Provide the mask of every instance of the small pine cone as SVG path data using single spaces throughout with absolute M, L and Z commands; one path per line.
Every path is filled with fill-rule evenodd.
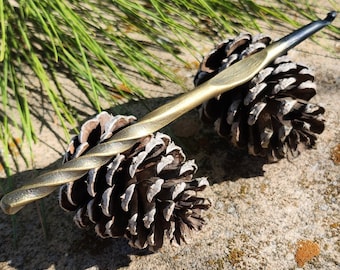
M 285 55 L 275 59 L 270 65 L 262 70 L 250 81 L 234 89 L 204 103 L 200 108 L 200 116 L 203 121 L 209 123 L 214 123 L 218 134 L 225 137 L 238 147 L 247 147 L 250 154 L 257 156 L 267 156 L 269 161 L 276 161 L 285 157 L 291 158 L 298 156 L 302 148 L 315 146 L 316 136 L 324 131 L 323 107 L 308 102 L 316 94 L 313 74 L 307 67 L 293 62 Z M 261 50 L 268 46 L 272 40 L 267 36 L 263 35 L 252 36 L 248 34 L 242 34 L 234 39 L 227 40 L 219 44 L 202 62 L 194 80 L 195 87 L 199 85 L 240 60 Z
M 181 244 L 192 229 L 200 230 L 204 222 L 200 212 L 210 207 L 210 202 L 206 199 L 197 196 L 197 193 L 209 185 L 206 178 L 199 178 L 193 179 L 193 175 L 196 171 L 197 167 L 193 160 L 186 161 L 185 156 L 180 147 L 175 145 L 167 135 L 160 133 L 142 138 L 130 149 L 113 157 L 108 163 L 99 168 L 91 169 L 84 177 L 60 187 L 59 202 L 61 207 L 66 210 L 75 212 L 74 221 L 81 228 L 88 227 L 94 224 L 96 233 L 101 237 L 127 237 L 131 246 L 142 249 L 147 247 L 154 251 L 160 248 L 163 244 L 163 239 L 165 235 L 174 243 Z M 83 154 L 94 146 L 103 142 L 111 137 L 117 131 L 135 120 L 134 116 L 113 116 L 103 112 L 83 124 L 80 134 L 72 139 L 64 158 L 66 162 Z

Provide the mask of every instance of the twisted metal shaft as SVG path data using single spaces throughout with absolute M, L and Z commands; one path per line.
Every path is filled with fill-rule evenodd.
M 138 122 L 123 129 L 112 137 L 109 141 L 98 145 L 91 149 L 87 154 L 71 160 L 65 163 L 58 169 L 42 174 L 22 187 L 4 195 L 1 201 L 1 208 L 7 214 L 15 214 L 27 204 L 51 194 L 59 185 L 74 181 L 85 175 L 89 170 L 106 164 L 111 158 L 117 154 L 125 151 L 131 147 L 140 139 L 160 129 L 205 101 L 217 96 L 222 93 L 230 90 L 249 81 L 261 70 L 268 65 L 277 57 L 287 52 L 287 51 L 332 22 L 336 16 L 336 12 L 332 10 L 324 20 L 315 21 L 293 32 L 287 36 L 272 44 L 265 49 L 234 64 L 223 71 L 202 85 L 164 105 L 146 115 Z

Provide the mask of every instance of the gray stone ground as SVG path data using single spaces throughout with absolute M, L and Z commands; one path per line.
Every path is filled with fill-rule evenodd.
M 320 255 L 305 264 L 303 269 L 325 269 L 334 270 L 340 268 L 340 227 L 339 196 L 340 164 L 336 165 L 331 158 L 332 149 L 340 143 L 340 120 L 339 100 L 340 96 L 339 41 L 325 40 L 320 36 L 326 47 L 337 50 L 337 54 L 331 54 L 314 43 L 307 41 L 290 52 L 291 58 L 308 65 L 315 71 L 318 94 L 313 100 L 326 108 L 326 131 L 319 137 L 316 149 L 306 151 L 298 158 L 292 161 L 284 160 L 274 164 L 266 164 L 263 160 L 249 156 L 243 151 L 232 149 L 211 132 L 196 124 L 196 112 L 192 112 L 177 121 L 164 131 L 172 135 L 174 140 L 185 149 L 188 158 L 195 158 L 199 168 L 198 175 L 207 175 L 212 186 L 203 193 L 213 201 L 211 209 L 204 214 L 207 224 L 200 233 L 196 231 L 188 244 L 177 247 L 167 244 L 156 254 L 130 248 L 125 239 L 98 239 L 93 231 L 81 231 L 73 224 L 72 215 L 61 210 L 57 204 L 57 192 L 42 201 L 45 207 L 48 231 L 46 240 L 42 231 L 36 204 L 29 205 L 17 215 L 17 246 L 13 246 L 12 225 L 12 218 L 0 212 L 0 269 L 200 269 L 297 269 L 295 254 L 300 240 L 309 240 L 314 242 L 320 247 Z M 38 126 L 40 141 L 35 147 L 35 170 L 23 170 L 13 176 L 19 185 L 28 179 L 35 177 L 41 172 L 40 168 L 56 166 L 67 143 L 53 134 L 52 130 L 59 134 L 60 128 L 53 120 L 53 114 L 49 112 L 47 116 L 49 126 Z M 163 89 L 146 85 L 146 92 L 150 98 L 144 101 L 148 106 L 153 108 L 167 101 L 172 96 L 179 93 L 180 88 L 164 81 Z M 134 113 L 140 116 L 146 113 L 146 108 L 140 103 L 132 102 L 113 108 L 114 111 Z M 183 68 L 178 64 L 170 68 L 181 74 L 190 89 L 195 69 Z M 212 43 L 203 39 L 201 49 L 204 54 L 212 48 Z M 180 134 L 182 125 L 191 127 L 191 133 Z M 188 56 L 188 63 L 194 63 L 193 59 Z M 90 110 L 86 110 L 87 116 L 94 113 Z M 276 36 L 287 33 L 283 30 Z M 70 83 L 65 79 L 66 86 Z

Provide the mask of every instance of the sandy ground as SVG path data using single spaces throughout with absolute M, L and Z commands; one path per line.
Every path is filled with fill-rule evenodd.
M 198 124 L 196 111 L 191 112 L 164 129 L 185 151 L 188 158 L 194 158 L 199 166 L 198 176 L 208 176 L 211 186 L 203 193 L 213 201 L 211 209 L 204 214 L 207 224 L 201 232 L 195 233 L 188 244 L 177 247 L 167 244 L 157 253 L 151 253 L 130 248 L 125 239 L 98 239 L 93 231 L 79 230 L 73 223 L 71 213 L 66 213 L 57 206 L 57 192 L 42 200 L 46 210 L 47 238 L 42 229 L 36 204 L 32 204 L 24 208 L 16 217 L 18 226 L 16 231 L 17 247 L 13 243 L 12 218 L 0 212 L 0 269 L 207 269 L 298 269 L 296 258 L 297 251 L 301 244 L 305 255 L 318 249 L 320 254 L 304 264 L 303 269 L 340 269 L 340 216 L 339 195 L 340 166 L 331 159 L 333 149 L 340 144 L 340 118 L 339 101 L 340 95 L 339 40 L 326 38 L 321 35 L 323 45 L 337 52 L 332 54 L 311 41 L 307 41 L 290 52 L 292 58 L 311 67 L 315 71 L 318 94 L 313 100 L 325 107 L 326 129 L 319 137 L 316 148 L 305 152 L 293 161 L 283 160 L 274 164 L 266 164 L 265 160 L 248 156 L 244 151 L 229 148 L 217 135 Z M 51 110 L 37 105 L 36 111 L 45 110 L 46 124 L 37 127 L 40 141 L 34 148 L 34 168 L 17 172 L 14 176 L 18 186 L 28 179 L 36 177 L 44 169 L 49 169 L 59 164 L 61 155 L 67 144 Z M 146 93 L 149 98 L 142 102 L 132 102 L 109 108 L 113 112 L 134 114 L 140 116 L 147 112 L 146 107 L 155 108 L 180 92 L 182 88 L 165 81 L 161 88 L 145 84 Z M 179 64 L 170 64 L 169 68 L 181 75 L 189 89 L 192 88 L 192 80 L 196 71 L 194 58 L 188 54 L 189 67 L 183 67 Z M 212 41 L 204 38 L 199 48 L 205 55 L 213 46 Z M 95 113 L 82 105 L 83 119 Z M 276 31 L 274 35 L 279 36 L 285 30 Z M 182 133 L 184 127 L 189 127 L 191 131 Z M 65 87 L 72 84 L 65 79 Z

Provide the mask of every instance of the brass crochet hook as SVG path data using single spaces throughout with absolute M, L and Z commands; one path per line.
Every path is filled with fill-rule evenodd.
M 15 214 L 27 204 L 42 198 L 50 194 L 59 186 L 66 183 L 74 181 L 85 175 L 91 169 L 104 165 L 115 155 L 125 151 L 134 145 L 139 139 L 148 135 L 162 128 L 182 115 L 206 101 L 247 82 L 253 78 L 256 74 L 268 65 L 276 58 L 295 46 L 313 34 L 331 23 L 336 18 L 336 11 L 328 12 L 326 19 L 315 21 L 295 31 L 270 45 L 265 49 L 242 60 L 229 67 L 208 81 L 191 91 L 184 94 L 170 102 L 160 107 L 146 115 L 138 122 L 132 125 L 126 127 L 116 134 L 107 142 L 97 145 L 84 155 L 66 162 L 57 169 L 43 174 L 39 176 L 22 187 L 4 195 L 1 201 L 1 208 L 7 214 Z

